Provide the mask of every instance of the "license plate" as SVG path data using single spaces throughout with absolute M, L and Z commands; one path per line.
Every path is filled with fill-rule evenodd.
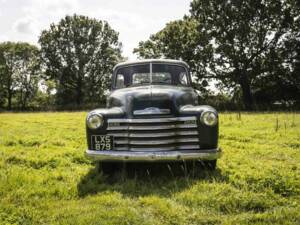
M 91 138 L 93 149 L 98 151 L 111 150 L 113 149 L 113 136 L 103 135 L 92 135 Z

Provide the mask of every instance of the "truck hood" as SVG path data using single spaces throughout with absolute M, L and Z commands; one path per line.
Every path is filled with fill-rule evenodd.
M 197 95 L 193 88 L 189 87 L 178 86 L 168 85 L 147 85 L 145 86 L 139 86 L 120 89 L 114 91 L 108 96 L 107 103 L 108 108 L 117 107 L 121 107 L 127 115 L 129 117 L 139 116 L 146 115 L 152 115 L 165 114 L 178 115 L 180 107 L 186 105 L 197 105 Z

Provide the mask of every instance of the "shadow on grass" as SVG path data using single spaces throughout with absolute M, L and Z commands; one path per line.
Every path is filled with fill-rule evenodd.
M 190 187 L 200 180 L 204 180 L 208 182 L 224 182 L 228 179 L 218 168 L 213 171 L 193 165 L 195 164 L 177 163 L 132 163 L 128 164 L 124 164 L 119 171 L 110 176 L 104 175 L 96 164 L 86 175 L 82 177 L 78 185 L 78 192 L 80 197 L 83 197 L 103 192 L 119 192 L 124 195 L 130 197 L 135 197 L 151 195 L 157 195 L 167 197 L 176 192 L 179 192 Z

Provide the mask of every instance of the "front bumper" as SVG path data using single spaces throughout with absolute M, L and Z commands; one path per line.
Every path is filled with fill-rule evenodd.
M 193 150 L 168 151 L 147 152 L 143 152 L 139 151 L 140 152 L 130 151 L 102 151 L 86 150 L 86 156 L 91 159 L 97 161 L 127 161 L 131 162 L 138 161 L 148 161 L 152 162 L 157 161 L 174 161 L 197 160 L 214 160 L 220 157 L 222 152 L 218 147 L 217 149 Z

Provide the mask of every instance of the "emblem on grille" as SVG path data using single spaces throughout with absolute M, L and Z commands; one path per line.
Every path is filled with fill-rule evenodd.
M 154 107 L 148 107 L 150 108 L 146 108 L 142 110 L 135 110 L 133 114 L 136 115 L 146 115 L 157 114 L 155 115 L 162 114 L 170 114 L 170 109 L 161 109 Z

